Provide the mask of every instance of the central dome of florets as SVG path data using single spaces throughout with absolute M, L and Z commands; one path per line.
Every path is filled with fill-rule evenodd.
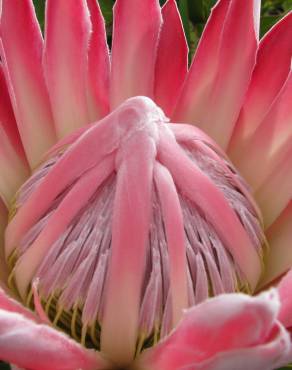
M 38 280 L 38 293 L 44 310 L 51 321 L 88 347 L 100 348 L 121 363 L 125 363 L 145 348 L 152 345 L 169 333 L 180 318 L 183 309 L 200 302 L 212 295 L 240 290 L 252 291 L 255 287 L 261 271 L 263 237 L 260 216 L 246 185 L 224 154 L 209 137 L 193 126 L 170 123 L 160 108 L 148 97 L 136 97 L 128 100 L 105 118 L 74 134 L 57 145 L 18 192 L 13 216 L 8 227 L 6 237 L 6 253 L 11 270 L 10 280 L 26 303 L 32 306 L 32 282 Z

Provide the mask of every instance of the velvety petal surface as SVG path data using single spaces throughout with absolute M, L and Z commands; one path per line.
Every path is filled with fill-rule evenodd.
M 273 369 L 280 365 L 285 364 L 285 358 L 291 346 L 289 335 L 276 319 L 279 309 L 279 300 L 276 291 L 271 291 L 256 297 L 252 297 L 236 294 L 222 295 L 209 300 L 186 311 L 184 317 L 172 334 L 154 348 L 146 351 L 142 356 L 141 361 L 145 369 L 157 370 L 202 369 L 242 370 L 248 368 L 255 370 L 266 370 Z
M 2 0 L 1 31 L 1 56 L 4 66 L 4 71 L 8 85 L 10 95 L 18 127 L 28 160 L 31 166 L 36 166 L 44 152 L 52 146 L 55 141 L 55 134 L 48 94 L 46 89 L 42 66 L 43 39 L 35 13 L 32 1 L 28 0 L 19 1 L 15 0 Z
M 161 107 L 167 116 L 171 115 L 175 106 L 176 101 L 187 73 L 188 65 L 188 47 L 184 32 L 182 23 L 176 2 L 173 0 L 168 0 L 162 9 L 163 22 L 160 33 L 155 70 L 155 76 L 154 99 L 157 105 Z
M 80 0 L 48 0 L 46 6 L 45 50 L 44 51 L 44 66 L 46 77 L 56 128 L 58 138 L 61 138 L 89 122 L 86 91 L 88 46 L 90 38 L 91 24 L 89 13 L 86 1 Z
M 158 0 L 119 0 L 115 2 L 114 11 L 113 39 L 112 44 L 112 64 L 110 93 L 111 99 L 111 109 L 115 108 L 121 103 L 129 97 L 143 95 L 153 98 L 154 82 L 154 73 L 158 42 L 159 33 L 162 20 L 160 6 Z
M 260 0 L 237 1 L 220 0 L 213 9 L 202 36 L 187 79 L 173 116 L 172 121 L 192 123 L 200 127 L 219 143 L 223 148 L 227 147 L 247 89 L 255 62 L 258 39 Z
M 105 27 L 105 23 L 98 2 L 95 0 L 87 0 L 88 9 L 89 9 L 92 26 L 92 31 L 89 42 L 88 59 L 88 75 L 87 77 L 89 118 L 92 122 L 103 117 L 109 110 L 109 85 L 110 63 L 109 50 L 108 50 Z

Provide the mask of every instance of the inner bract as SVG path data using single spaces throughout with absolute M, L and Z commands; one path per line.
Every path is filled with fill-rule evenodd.
M 194 127 L 170 123 L 158 107 L 148 98 L 138 97 L 130 99 L 107 117 L 58 145 L 49 156 L 17 193 L 11 224 L 7 231 L 6 252 L 11 271 L 10 283 L 19 293 L 24 303 L 33 308 L 32 282 L 38 281 L 37 292 L 45 312 L 53 324 L 68 333 L 86 347 L 100 349 L 103 325 L 108 308 L 112 274 L 115 233 L 119 222 L 128 222 L 129 230 L 136 222 L 125 214 L 118 213 L 120 198 L 126 199 L 134 210 L 140 208 L 136 198 L 132 198 L 131 187 L 121 187 L 125 177 L 130 184 L 137 182 L 139 160 L 144 156 L 139 140 L 151 143 L 154 155 L 150 158 L 149 213 L 145 207 L 148 222 L 143 245 L 130 245 L 135 256 L 140 250 L 144 261 L 139 270 L 138 313 L 136 340 L 136 353 L 154 344 L 167 335 L 173 327 L 177 295 L 175 283 L 185 273 L 186 296 L 184 308 L 200 303 L 208 297 L 226 292 L 242 291 L 251 292 L 255 286 L 255 278 L 243 262 L 247 255 L 252 255 L 255 273 L 259 277 L 264 239 L 259 213 L 249 193 L 248 187 L 219 148 L 207 137 Z M 168 185 L 177 201 L 178 207 L 166 207 L 161 175 L 164 171 L 169 176 Z M 173 247 L 185 258 L 183 273 L 175 271 L 176 262 Z M 183 243 L 173 246 L 170 242 L 172 233 L 183 232 Z M 239 238 L 225 237 L 222 231 L 235 235 L 231 221 L 236 225 Z M 221 203 L 228 208 L 228 217 L 220 219 Z M 122 256 L 128 245 L 122 243 L 118 246 Z M 123 293 L 126 302 L 130 293 L 125 285 Z M 134 163 L 125 174 L 123 164 Z M 207 193 L 205 187 L 197 183 L 209 185 L 213 192 Z M 182 218 L 182 225 L 170 221 Z M 33 205 L 34 215 L 28 212 Z M 143 186 L 141 197 L 143 202 Z

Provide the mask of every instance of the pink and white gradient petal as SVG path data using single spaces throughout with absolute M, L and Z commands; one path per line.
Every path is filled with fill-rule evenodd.
M 78 369 L 89 370 L 105 369 L 107 365 L 98 352 L 86 349 L 65 335 L 54 329 L 48 326 L 34 322 L 18 313 L 0 309 L 0 359 L 14 364 L 22 368 L 33 370 L 74 370 Z
M 117 172 L 117 184 L 114 203 L 112 234 L 112 251 L 105 291 L 105 305 L 101 336 L 101 350 L 105 353 L 116 363 L 122 367 L 128 365 L 134 357 L 138 332 L 140 299 L 144 273 L 150 221 L 152 183 L 153 177 L 153 165 L 156 152 L 153 141 L 145 132 L 137 130 L 133 127 L 132 135 L 124 134 L 125 145 L 122 143 L 117 154 L 116 166 Z M 139 117 L 134 116 L 133 122 L 139 122 Z M 121 123 L 127 124 L 126 115 Z M 131 120 L 131 110 L 129 116 Z
M 15 0 L 3 0 L 2 3 L 0 52 L 4 67 L 4 71 L 8 87 L 13 108 L 22 142 L 29 162 L 32 167 L 36 166 L 44 152 L 54 144 L 55 140 L 55 134 L 49 99 L 43 74 L 42 61 L 43 40 L 37 19 L 35 13 L 32 1 L 28 0 L 19 1 Z
M 157 105 L 161 107 L 167 116 L 171 116 L 184 81 L 186 77 L 188 68 L 188 47 L 184 32 L 182 23 L 175 0 L 168 0 L 162 9 L 163 24 L 161 28 L 157 54 L 157 58 L 155 68 L 155 75 L 154 98 Z
M 85 1 L 81 0 L 47 0 L 46 6 L 44 65 L 45 75 L 50 97 L 57 135 L 59 139 L 89 122 L 89 118 L 86 93 L 87 73 L 87 65 L 88 47 L 91 29 L 91 24 L 88 7 Z
M 266 233 L 269 244 L 269 250 L 265 262 L 265 269 L 264 274 L 259 286 L 261 288 L 272 282 L 280 276 L 289 270 L 292 265 L 292 230 L 291 226 L 292 214 L 292 202 L 291 200 L 285 209 L 274 223 L 268 228 Z M 292 310 L 291 313 L 292 316 Z
M 109 88 L 110 66 L 110 59 L 106 36 L 105 24 L 99 4 L 96 0 L 87 0 L 87 4 L 89 9 L 92 26 L 92 32 L 90 37 L 88 55 L 88 65 L 87 86 L 89 117 L 91 121 L 95 121 L 106 115 L 109 111 Z
M 289 76 L 271 108 L 253 135 L 246 148 L 244 155 L 234 162 L 249 183 L 262 204 L 268 199 L 269 203 L 269 207 L 264 214 L 264 219 L 266 227 L 272 224 L 272 223 L 286 206 L 290 200 L 292 195 L 291 190 L 291 182 L 290 175 L 291 171 L 286 172 L 283 168 L 289 168 L 289 158 L 291 158 L 292 144 L 292 128 L 291 124 L 292 116 L 292 106 L 291 102 L 292 84 L 292 71 Z M 271 197 L 267 198 L 267 195 L 272 194 L 276 189 L 282 193 L 277 197 Z
M 143 95 L 153 98 L 155 65 L 160 27 L 162 22 L 160 5 L 158 0 L 117 0 L 114 7 L 114 19 L 112 49 L 112 64 L 110 88 L 111 109 L 115 108 L 129 97 Z
M 195 124 L 202 129 L 213 138 L 225 149 L 228 144 L 246 92 L 254 66 L 258 41 L 260 0 L 233 1 L 220 0 L 214 8 L 208 21 L 190 70 L 190 74 L 186 82 L 173 117 L 174 122 L 187 122 Z
M 179 199 L 175 185 L 171 175 L 165 167 L 158 163 L 156 163 L 154 169 L 154 177 L 162 210 L 162 216 L 164 220 L 165 230 L 169 254 L 170 274 L 170 295 L 172 302 L 172 323 L 171 327 L 175 327 L 181 318 L 184 308 L 188 307 L 188 296 L 187 275 L 186 244 L 183 217 Z
M 184 316 L 177 328 L 164 340 L 154 348 L 145 351 L 140 360 L 143 370 L 177 370 L 182 369 L 207 370 L 227 370 L 252 368 L 254 370 L 271 370 L 278 366 L 286 364 L 286 357 L 291 348 L 289 335 L 277 320 L 277 316 L 280 306 L 278 295 L 276 291 L 271 291 L 252 298 L 242 294 L 231 294 L 218 296 L 208 300 L 186 311 Z
M 18 188 L 28 176 L 29 171 L 23 148 L 18 132 L 16 123 L 8 94 L 7 87 L 2 68 L 0 64 L 0 144 L 0 170 L 1 174 L 0 179 L 0 196 L 8 207 L 15 193 Z
M 251 138 L 269 110 L 271 105 L 276 98 L 285 82 L 291 69 L 292 43 L 291 44 L 292 34 L 292 13 L 290 13 L 278 22 L 265 36 L 261 41 L 257 53 L 257 59 L 255 68 L 252 75 L 252 79 L 243 105 L 228 149 L 228 153 L 232 159 L 240 158 L 244 152 L 246 144 Z

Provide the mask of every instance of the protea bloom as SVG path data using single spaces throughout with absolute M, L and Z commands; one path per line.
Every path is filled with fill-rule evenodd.
M 291 191 L 292 117 L 291 94 L 292 14 L 285 17 L 258 44 L 259 0 L 220 0 L 213 10 L 189 71 L 187 58 L 188 50 L 175 0 L 169 0 L 161 10 L 157 0 L 117 0 L 114 11 L 114 29 L 110 60 L 101 13 L 96 0 L 47 0 L 45 37 L 43 42 L 31 0 L 3 0 L 1 19 L 1 174 L 0 185 L 2 226 L 6 229 L 0 307 L 0 358 L 30 370 L 90 370 L 120 368 L 159 370 L 184 369 L 273 369 L 292 360 L 291 342 L 287 329 L 292 327 L 291 273 L 286 276 L 277 289 L 252 297 L 241 293 L 255 293 L 261 277 L 261 286 L 267 285 L 286 273 L 291 266 Z M 7 207 L 11 214 L 6 226 Z M 15 301 L 7 295 L 9 291 L 14 294 Z

